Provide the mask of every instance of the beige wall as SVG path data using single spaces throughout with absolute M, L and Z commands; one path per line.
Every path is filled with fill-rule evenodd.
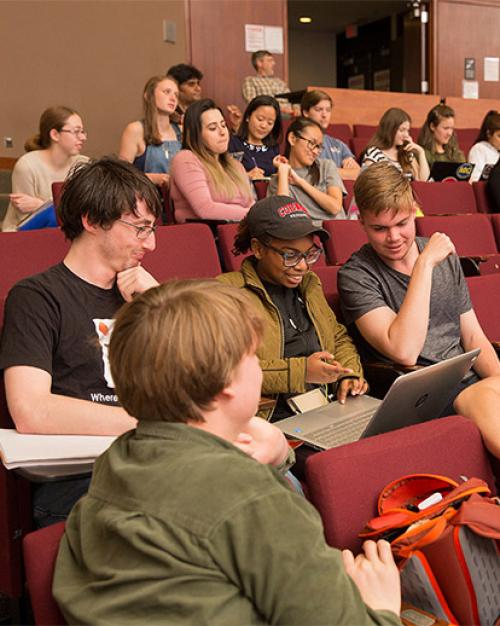
M 289 42 L 289 48 L 290 86 L 293 91 L 303 89 L 310 85 L 336 86 L 336 33 L 307 32 L 291 29 L 288 34 Z
M 0 55 L 2 71 L 2 87 L 0 111 L 0 157 L 21 156 L 25 139 L 35 132 L 42 109 L 54 104 L 63 104 L 76 108 L 81 114 L 90 136 L 84 151 L 92 157 L 117 151 L 120 134 L 126 123 L 140 116 L 142 89 L 147 79 L 154 74 L 163 74 L 169 66 L 186 60 L 186 30 L 184 0 L 0 0 Z M 162 42 L 162 23 L 165 18 L 177 23 L 177 43 Z M 14 138 L 14 149 L 5 149 L 3 139 L 6 135 Z

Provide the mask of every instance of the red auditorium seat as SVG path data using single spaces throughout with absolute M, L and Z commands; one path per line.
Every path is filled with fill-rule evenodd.
M 500 253 L 500 214 L 491 214 L 490 217 L 494 232 L 498 250 Z
M 352 137 L 352 132 L 350 126 L 347 124 L 330 124 L 326 130 L 326 134 L 340 140 L 349 145 L 349 141 Z
M 367 145 L 370 137 L 358 137 L 354 136 L 350 141 L 351 149 L 355 156 L 358 161 L 360 161 L 360 157 Z
M 351 204 L 353 197 L 353 190 L 355 181 L 353 180 L 345 179 L 347 180 L 343 180 L 343 182 L 347 192 L 347 194 L 343 199 L 343 205 L 346 212 L 349 208 Z
M 219 249 L 224 269 L 225 272 L 234 271 L 239 271 L 242 261 L 252 253 L 249 252 L 244 255 L 235 256 L 232 252 L 234 241 L 238 228 L 238 224 L 232 223 L 217 226 L 217 233 Z
M 66 623 L 52 594 L 52 584 L 56 559 L 60 542 L 64 533 L 65 523 L 61 522 L 25 535 L 23 542 L 23 548 L 27 582 L 32 607 L 36 626 L 66 625 Z
M 359 138 L 370 139 L 377 130 L 377 125 L 355 124 L 353 126 L 353 132 L 354 138 Z
M 57 209 L 60 203 L 64 182 L 53 182 L 51 186 L 54 206 Z
M 473 307 L 479 321 L 488 339 L 497 349 L 500 349 L 500 319 L 499 315 L 500 307 L 500 273 L 470 277 L 466 278 L 468 285 Z
M 429 237 L 435 232 L 445 232 L 452 240 L 459 256 L 476 256 L 497 254 L 497 248 L 492 227 L 488 216 L 481 214 L 472 214 L 470 215 L 440 216 L 426 216 L 416 220 L 416 229 L 419 236 Z
M 477 427 L 466 418 L 454 416 L 428 422 L 366 439 L 309 456 L 305 466 L 306 484 L 310 499 L 321 515 L 325 529 L 326 542 L 330 545 L 341 549 L 348 548 L 358 553 L 362 542 L 357 536 L 367 521 L 375 515 L 379 493 L 386 484 L 402 476 L 414 473 L 430 473 L 444 475 L 459 481 L 462 475 L 483 478 L 495 492 L 494 479 L 487 452 L 484 447 Z
M 258 201 L 259 200 L 266 198 L 269 182 L 264 180 L 254 180 L 253 183 L 256 193 Z
M 316 265 L 313 270 L 321 280 L 325 297 L 328 303 L 333 310 L 338 320 L 341 318 L 340 303 L 340 298 L 337 286 L 337 279 L 339 268 L 338 266 L 318 266 Z
M 486 182 L 484 181 L 473 182 L 472 186 L 476 202 L 477 210 L 481 213 L 491 213 L 491 208 L 487 192 L 486 191 Z
M 0 265 L 2 269 L 0 273 L 0 297 L 5 297 L 12 286 L 22 278 L 41 272 L 63 260 L 69 248 L 69 243 L 65 239 L 63 233 L 57 228 L 44 229 L 20 232 L 8 232 L 0 233 Z
M 420 202 L 425 215 L 448 215 L 470 213 L 477 213 L 476 204 L 472 187 L 468 182 L 458 182 L 442 183 L 413 181 L 412 186 L 417 197 Z
M 330 239 L 326 242 L 325 247 L 329 263 L 332 265 L 339 265 L 345 263 L 351 255 L 368 242 L 366 235 L 359 221 L 355 220 L 325 220 L 323 225 L 330 235 Z
M 461 149 L 464 152 L 466 159 L 468 155 L 468 152 L 472 146 L 476 141 L 479 134 L 479 129 L 475 128 L 455 128 L 455 134 L 457 138 L 459 145 Z
M 148 271 L 160 282 L 176 278 L 182 279 L 189 278 L 209 278 L 217 276 L 221 271 L 217 250 L 212 232 L 208 226 L 204 224 L 191 223 L 187 224 L 160 226 L 157 231 L 156 249 L 146 254 L 143 263 L 144 268 Z

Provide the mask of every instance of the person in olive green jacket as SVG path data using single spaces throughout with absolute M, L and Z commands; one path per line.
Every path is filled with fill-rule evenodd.
M 95 626 L 195 626 L 332 625 L 401 626 L 399 574 L 387 541 L 366 541 L 363 554 L 342 553 L 326 544 L 320 515 L 307 500 L 294 491 L 273 466 L 287 451 L 277 450 L 266 459 L 253 454 L 269 440 L 251 428 L 244 452 L 232 443 L 257 422 L 257 431 L 279 431 L 274 425 L 254 416 L 260 397 L 262 374 L 255 351 L 262 336 L 263 322 L 245 292 L 208 280 L 202 281 L 173 281 L 147 291 L 122 308 L 114 325 L 109 354 L 111 370 L 119 399 L 129 414 L 137 416 L 138 428 L 123 435 L 97 460 L 88 494 L 78 502 L 68 518 L 55 568 L 53 593 L 68 624 L 91 624 Z
M 218 280 L 247 291 L 265 319 L 264 338 L 257 352 L 263 372 L 262 395 L 277 398 L 274 411 L 260 411 L 261 416 L 275 421 L 293 414 L 286 401 L 292 396 L 303 393 L 319 385 L 328 386 L 336 383 L 337 400 L 344 402 L 348 394 L 363 394 L 367 390 L 358 353 L 344 326 L 337 321 L 325 298 L 319 278 L 310 269 L 319 259 L 323 249 L 315 242 L 315 236 L 322 240 L 329 238 L 327 231 L 314 225 L 305 208 L 288 196 L 272 196 L 256 203 L 240 224 L 235 243 L 235 252 L 241 254 L 252 251 L 253 255 L 243 261 L 240 271 L 220 275 Z

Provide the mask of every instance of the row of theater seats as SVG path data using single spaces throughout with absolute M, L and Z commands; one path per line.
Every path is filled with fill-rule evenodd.
M 486 456 L 475 428 L 463 419 L 456 435 L 458 439 L 453 455 L 431 455 L 432 446 L 426 440 L 435 441 L 439 429 L 425 425 L 413 427 L 417 436 L 406 431 L 388 434 L 313 456 L 306 466 L 307 489 L 312 501 L 324 517 L 327 540 L 334 546 L 348 547 L 357 546 L 356 533 L 374 512 L 375 495 L 385 483 L 401 474 L 411 471 L 432 471 L 457 477 L 461 474 L 491 477 Z M 233 257 L 231 250 L 236 224 L 224 224 L 217 227 L 217 244 L 212 231 L 206 224 L 159 226 L 156 250 L 145 257 L 143 265 L 161 281 L 177 278 L 213 278 L 222 271 L 238 268 L 242 257 Z M 24 579 L 21 551 L 22 539 L 31 529 L 30 484 L 21 477 L 0 466 L 0 592 L 14 598 L 21 596 Z M 20 279 L 40 271 L 62 260 L 69 246 L 58 228 L 20 233 L 0 233 L 0 262 L 5 271 L 0 275 L 0 310 L 11 286 Z M 496 312 L 500 307 L 500 273 L 468 279 L 474 307 L 490 341 L 500 341 L 500 323 Z M 358 454 L 375 462 L 365 468 L 369 480 L 362 483 L 373 490 L 357 509 L 357 516 L 346 512 L 340 517 L 336 511 L 349 511 L 348 501 L 358 488 L 350 489 L 359 472 L 351 472 Z M 339 315 L 337 284 L 338 265 L 327 265 L 336 259 L 328 252 L 315 268 L 323 282 L 326 296 Z M 42 602 L 55 609 L 49 592 L 51 575 L 50 560 L 35 539 L 39 556 L 30 567 L 33 576 L 44 575 L 47 586 L 41 594 Z M 362 234 L 359 223 L 339 221 L 327 224 L 332 236 L 332 246 L 346 238 L 338 229 L 345 227 Z M 465 467 L 458 462 L 470 456 L 470 446 L 460 454 L 460 445 L 472 446 L 475 442 L 483 458 L 481 469 Z M 406 454 L 396 457 L 401 460 L 414 459 L 415 463 L 403 466 L 387 461 L 387 452 L 383 453 L 384 466 L 375 459 L 388 449 L 395 451 L 407 450 Z M 0 394 L 0 427 L 12 427 L 5 401 L 3 383 Z M 426 451 L 425 455 L 407 454 L 409 449 L 419 437 L 427 442 L 414 450 Z M 443 442 L 449 443 L 456 428 L 449 426 L 450 432 L 443 430 Z M 42 534 L 42 547 L 57 546 L 58 537 L 51 545 Z M 38 624 L 63 623 L 53 620 L 36 619 Z M 440 428 L 446 429 L 447 420 L 442 420 Z M 337 510 L 331 502 L 342 503 Z M 37 585 L 32 579 L 30 586 Z
M 156 249 L 145 256 L 143 264 L 160 282 L 175 278 L 214 277 L 223 271 L 238 270 L 245 255 L 234 256 L 232 250 L 237 224 L 218 224 L 215 238 L 211 229 L 206 224 L 190 223 L 191 224 L 162 226 L 158 228 Z M 417 220 L 417 235 L 428 236 L 437 230 L 448 233 L 455 244 L 458 254 L 479 263 L 481 275 L 468 278 L 470 285 L 486 285 L 473 289 L 479 315 L 484 321 L 500 307 L 500 215 L 485 215 L 478 214 L 446 217 L 424 217 Z M 0 277 L 0 310 L 11 286 L 21 278 L 47 268 L 63 258 L 69 246 L 59 229 L 44 230 L 18 233 L 0 233 L 0 262 L 4 270 Z M 324 225 L 331 237 L 325 246 L 325 254 L 316 265 L 314 269 L 322 280 L 328 301 L 339 314 L 338 305 L 337 276 L 339 266 L 366 242 L 366 235 L 358 221 L 326 221 Z M 481 293 L 490 294 L 483 304 Z M 494 340 L 500 340 L 500 328 Z M 496 307 L 492 304 L 496 297 L 499 301 Z
M 352 128 L 346 123 L 342 124 L 330 124 L 326 132 L 330 135 L 342 141 L 347 144 L 358 159 L 370 140 L 377 130 L 377 126 L 364 124 L 354 124 Z M 476 141 L 479 134 L 479 129 L 475 128 L 456 128 L 455 131 L 459 144 L 466 157 L 470 149 Z M 421 128 L 415 127 L 410 127 L 410 134 L 414 142 L 416 142 Z M 287 130 L 292 120 L 283 120 L 283 135 L 286 135 Z M 282 141 L 284 144 L 285 136 Z

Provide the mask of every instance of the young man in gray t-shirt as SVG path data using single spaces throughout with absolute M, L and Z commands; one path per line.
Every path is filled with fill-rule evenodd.
M 453 244 L 447 235 L 435 232 L 430 239 L 415 238 L 415 215 L 417 206 L 410 183 L 399 171 L 388 163 L 382 162 L 371 166 L 361 173 L 355 184 L 355 198 L 369 243 L 351 257 L 339 272 L 339 287 L 346 325 L 354 325 L 366 343 L 377 356 L 408 366 L 436 362 L 475 348 L 480 348 L 481 352 L 473 367 L 480 378 L 500 374 L 500 361 L 481 327 L 472 308 L 468 291 Z

